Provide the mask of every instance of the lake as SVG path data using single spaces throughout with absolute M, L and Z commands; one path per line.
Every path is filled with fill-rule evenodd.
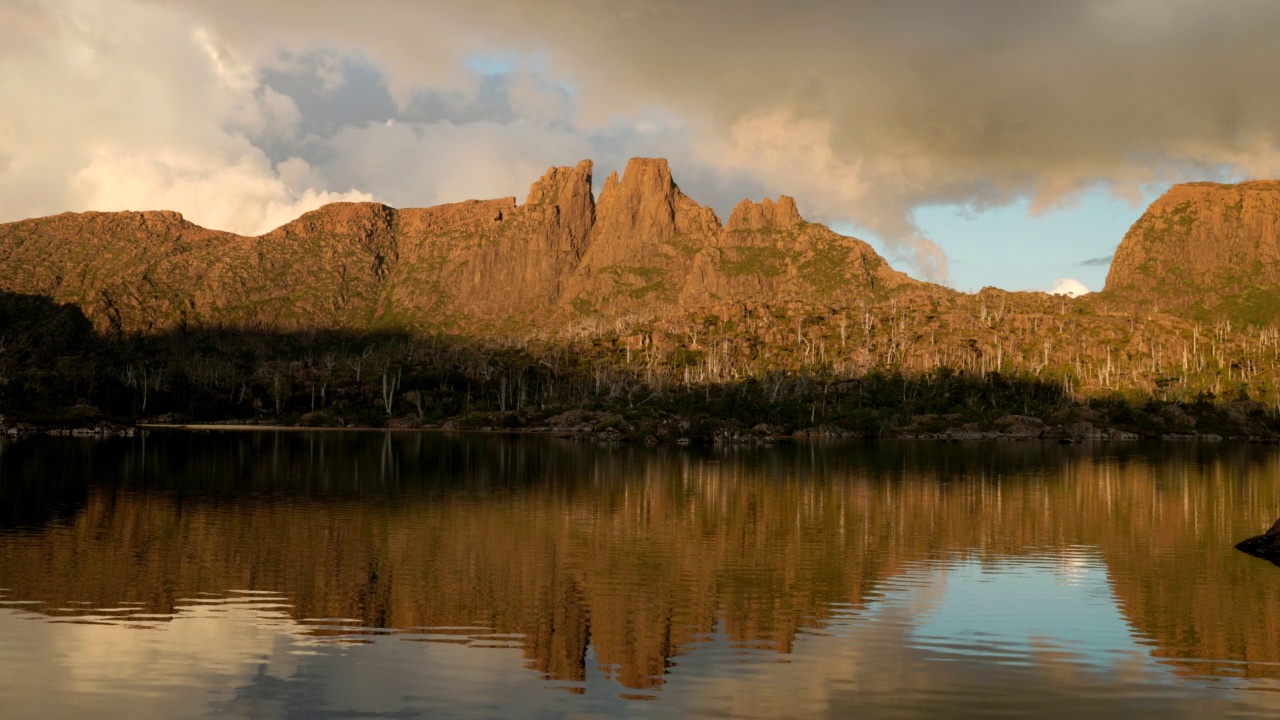
M 1280 568 L 1233 550 L 1235 541 L 1264 531 L 1280 514 L 1280 454 L 1275 447 L 1236 444 L 810 443 L 760 447 L 598 446 L 545 437 L 363 432 L 172 432 L 141 438 L 0 440 L 0 715 L 8 717 L 992 717 L 1275 717 L 1280 714 Z

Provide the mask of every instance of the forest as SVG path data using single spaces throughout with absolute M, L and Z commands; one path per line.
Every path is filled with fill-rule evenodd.
M 119 433 L 137 424 L 227 424 L 559 432 L 599 440 L 699 442 L 766 442 L 789 436 L 1053 439 L 1272 439 L 1280 430 L 1276 389 L 1277 329 L 1207 325 L 1180 318 L 1112 310 L 1104 299 L 1071 300 L 1038 294 L 986 290 L 975 295 L 910 293 L 850 309 L 756 306 L 658 321 L 583 322 L 555 336 L 482 337 L 403 331 L 356 333 L 324 329 L 284 332 L 237 328 L 183 328 L 153 335 L 97 332 L 77 307 L 40 296 L 7 293 L 0 297 L 0 410 L 5 432 Z

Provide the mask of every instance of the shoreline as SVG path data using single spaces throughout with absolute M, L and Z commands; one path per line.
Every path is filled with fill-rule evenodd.
M 577 442 L 653 445 L 665 444 L 688 445 L 767 445 L 799 441 L 866 440 L 899 440 L 945 442 L 1045 442 L 1057 444 L 1152 442 L 1189 443 L 1247 442 L 1253 444 L 1280 444 L 1280 438 L 1257 436 L 1223 436 L 1216 433 L 1169 433 L 1159 436 L 1146 436 L 1119 430 L 1092 427 L 1048 427 L 1035 432 L 1020 428 L 1013 432 L 958 427 L 934 432 L 900 432 L 875 435 L 855 433 L 827 427 L 810 428 L 791 433 L 714 434 L 710 437 L 643 438 L 608 430 L 598 431 L 581 427 L 448 427 L 444 425 L 379 427 L 367 425 L 337 426 L 311 426 L 291 424 L 223 423 L 169 423 L 139 422 L 134 424 L 101 423 L 82 427 L 46 426 L 24 423 L 0 430 L 0 435 L 13 439 L 38 435 L 77 438 L 144 437 L 154 432 L 358 432 L 511 435 L 551 436 Z

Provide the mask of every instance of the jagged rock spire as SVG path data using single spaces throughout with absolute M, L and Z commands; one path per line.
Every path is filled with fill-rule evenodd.
M 561 251 L 573 251 L 579 258 L 584 251 L 589 236 L 595 221 L 596 207 L 592 191 L 593 164 L 591 160 L 583 160 L 574 167 L 553 167 L 540 179 L 532 185 L 525 206 L 526 212 L 532 217 L 547 224 L 549 236 L 555 248 Z
M 571 306 L 590 305 L 608 313 L 624 309 L 664 307 L 673 302 L 690 268 L 693 254 L 714 242 L 722 228 L 712 209 L 701 206 L 683 194 L 673 180 L 667 160 L 658 158 L 632 158 L 621 178 L 615 172 L 606 180 L 596 208 L 596 219 L 585 256 L 567 287 L 563 302 Z

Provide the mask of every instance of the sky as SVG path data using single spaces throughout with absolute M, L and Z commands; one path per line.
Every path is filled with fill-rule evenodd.
M 738 199 L 793 195 L 806 218 L 870 241 L 900 270 L 962 289 L 1100 289 L 1115 246 L 1146 204 L 1176 182 L 1280 177 L 1280 47 L 1280 3 L 1264 0 L 900 0 L 891 4 L 872 0 L 557 0 L 553 2 L 410 0 L 0 0 L 0 221 L 80 210 L 173 209 L 208 227 L 259 234 L 329 201 L 375 200 L 399 207 L 524 194 L 549 166 L 596 160 L 597 181 L 635 156 L 667 157 L 684 192 L 726 216 Z

